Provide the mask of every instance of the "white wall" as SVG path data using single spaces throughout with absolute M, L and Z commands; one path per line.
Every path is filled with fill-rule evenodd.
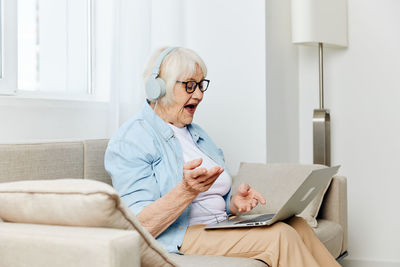
M 0 143 L 14 143 L 35 142 L 57 140 L 71 140 L 105 138 L 108 134 L 108 105 L 104 103 L 88 102 L 83 101 L 81 102 L 57 100 L 23 99 L 17 99 L 6 96 L 0 96 Z
M 298 111 L 299 107 L 298 96 L 298 49 L 291 42 L 290 0 L 266 0 L 266 34 L 267 38 L 266 51 L 266 76 L 267 86 L 266 90 L 267 96 L 267 160 L 269 163 L 276 162 L 298 162 L 299 158 L 299 124 Z
M 201 125 L 224 151 L 228 167 L 232 173 L 236 173 L 241 161 L 254 162 L 266 162 L 266 82 L 265 78 L 266 68 L 265 56 L 266 44 L 265 17 L 265 0 L 249 1 L 233 0 L 206 0 L 200 1 L 190 0 L 185 2 L 186 6 L 185 11 L 185 45 L 197 51 L 207 64 L 208 70 L 208 77 L 211 81 L 210 85 L 193 121 Z
M 400 2 L 395 0 L 349 0 L 349 48 L 340 50 L 325 49 L 325 75 L 326 107 L 331 109 L 332 165 L 341 164 L 340 174 L 348 177 L 349 248 L 350 255 L 345 266 L 372 266 L 372 262 L 378 263 L 374 266 L 400 266 L 400 234 L 399 225 L 400 215 L 399 211 L 400 195 L 399 163 L 400 139 L 399 107 L 400 101 L 400 36 L 399 32 L 400 18 Z M 300 162 L 308 163 L 312 161 L 312 109 L 318 107 L 318 90 L 317 47 L 302 47 L 299 51 Z
M 151 28 L 152 32 L 148 44 L 152 49 L 164 45 L 180 45 L 192 48 L 204 59 L 208 67 L 211 84 L 198 110 L 194 121 L 201 125 L 224 151 L 230 172 L 236 173 L 240 161 L 266 162 L 266 76 L 266 30 L 265 26 L 266 10 L 264 0 L 246 1 L 239 0 L 201 1 L 190 0 L 186 1 L 176 0 L 152 0 Z M 9 97 L 0 97 L 0 143 L 24 142 L 57 139 L 102 138 L 110 136 L 108 104 L 82 104 L 65 101 L 25 100 L 16 99 L 11 101 Z M 122 101 L 120 115 L 124 122 L 131 110 L 138 110 L 131 105 L 142 105 L 142 101 L 132 101 L 126 104 Z M 144 13 L 148 12 L 144 1 L 142 7 Z M 142 55 L 149 51 L 143 47 Z M 137 35 L 137 31 L 132 29 L 132 35 Z M 143 32 L 142 38 L 149 38 Z M 133 58 L 131 52 L 126 58 Z M 142 18 L 145 22 L 147 14 Z M 144 88 L 135 88 L 136 91 Z

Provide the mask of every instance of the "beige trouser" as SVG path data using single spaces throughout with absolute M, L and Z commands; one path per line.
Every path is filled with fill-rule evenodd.
M 204 225 L 195 225 L 188 228 L 183 241 L 180 251 L 186 254 L 196 254 L 220 256 L 241 257 L 251 258 L 261 260 L 273 267 L 289 267 L 293 266 L 298 267 L 302 266 L 307 267 L 322 266 L 320 267 L 340 266 L 326 248 L 316 236 L 314 232 L 308 224 L 301 217 L 293 217 L 285 222 L 279 222 L 269 226 L 246 228 L 211 230 L 204 230 Z

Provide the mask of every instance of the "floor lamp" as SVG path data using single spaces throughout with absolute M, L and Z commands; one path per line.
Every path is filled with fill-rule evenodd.
M 319 109 L 314 109 L 313 122 L 313 160 L 314 164 L 321 164 L 331 166 L 330 135 L 330 112 L 324 105 L 323 57 L 323 47 L 347 47 L 347 0 L 291 0 L 292 36 L 292 42 L 296 44 L 311 45 L 317 45 L 319 58 Z

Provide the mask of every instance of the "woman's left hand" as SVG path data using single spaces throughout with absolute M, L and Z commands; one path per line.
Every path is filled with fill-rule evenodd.
M 252 188 L 247 184 L 241 184 L 238 188 L 236 194 L 232 196 L 230 204 L 230 212 L 235 215 L 239 212 L 248 212 L 250 211 L 257 206 L 258 202 L 264 205 L 267 203 L 266 202 L 264 198 L 259 192 Z

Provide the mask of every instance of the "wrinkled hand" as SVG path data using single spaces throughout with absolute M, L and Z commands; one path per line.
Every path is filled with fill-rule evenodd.
M 216 166 L 208 170 L 205 168 L 198 168 L 202 162 L 202 158 L 185 163 L 183 167 L 183 176 L 182 181 L 183 189 L 187 192 L 196 196 L 200 193 L 208 190 L 224 170 L 222 167 Z
M 231 213 L 235 215 L 239 212 L 248 212 L 252 210 L 254 208 L 260 203 L 264 205 L 266 204 L 266 202 L 264 198 L 259 192 L 252 188 L 247 184 L 241 184 L 238 188 L 236 194 L 232 196 L 230 204 L 230 209 Z

